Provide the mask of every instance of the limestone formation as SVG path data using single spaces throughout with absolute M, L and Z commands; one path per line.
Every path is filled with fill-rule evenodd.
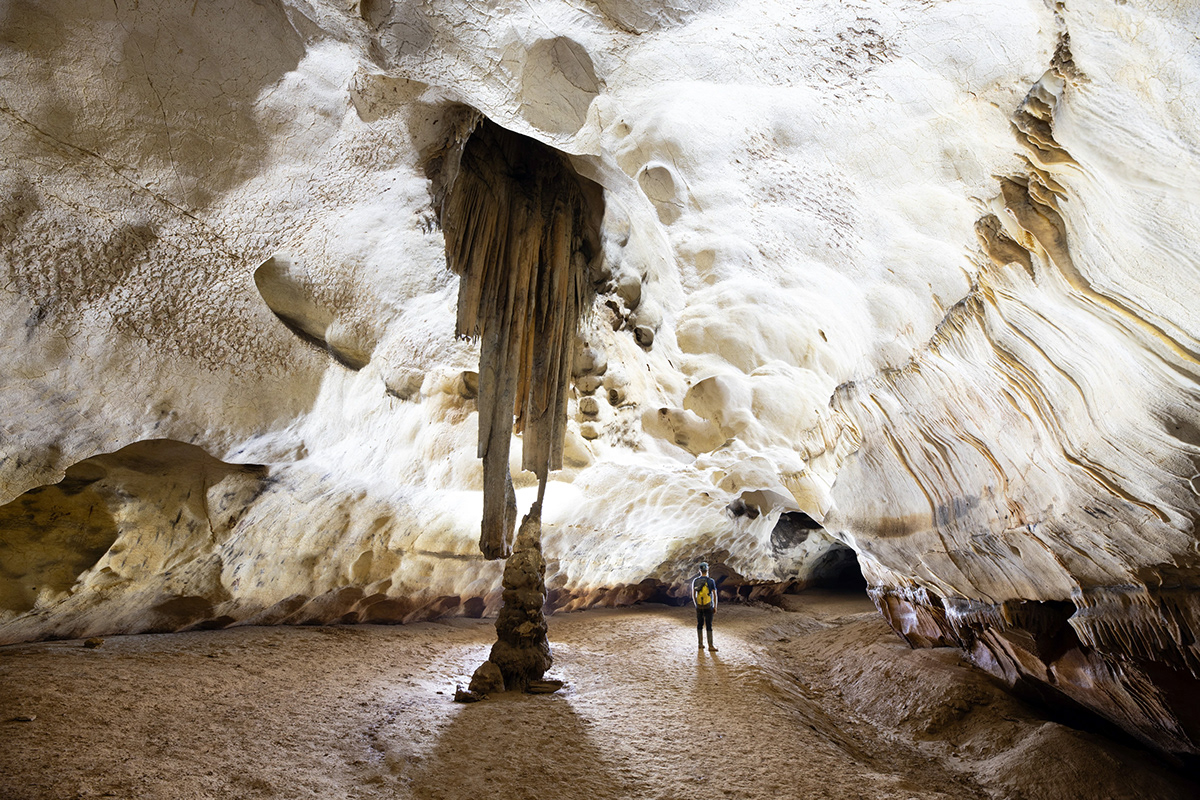
M 1200 303 L 1195 242 L 1200 235 L 1200 114 L 1194 13 L 1187 4 L 1022 0 L 640 3 L 535 0 L 519 4 L 158 2 L 49 0 L 0 7 L 0 402 L 0 642 L 261 623 L 400 621 L 498 612 L 503 568 L 488 556 L 505 555 L 516 519 L 538 502 L 548 604 L 559 609 L 677 597 L 696 559 L 720 565 L 727 591 L 757 596 L 810 582 L 851 548 L 881 612 L 913 645 L 954 645 L 1007 681 L 1092 710 L 1166 753 L 1199 755 L 1200 569 Z
M 488 662 L 475 673 L 483 681 L 487 681 L 488 664 L 495 665 L 503 679 L 504 689 L 522 691 L 530 689 L 531 683 L 539 682 L 553 662 L 547 634 L 547 626 L 543 611 L 546 597 L 545 566 L 541 544 L 541 504 L 536 502 L 522 521 L 513 552 L 506 562 L 503 577 L 503 605 L 497 617 L 496 626 L 498 640 L 493 646 Z
M 493 662 L 488 660 L 475 670 L 468 690 L 474 694 L 484 696 L 496 692 L 505 691 L 504 678 L 498 666 Z
M 446 233 L 447 261 L 460 278 L 456 335 L 480 339 L 479 426 L 479 457 L 484 460 L 483 518 L 480 547 L 486 558 L 508 557 L 516 519 L 516 502 L 507 460 L 516 416 L 515 431 L 523 432 L 522 467 L 537 476 L 540 502 L 550 470 L 562 469 L 566 416 L 566 400 L 579 322 L 591 298 L 586 263 L 597 242 L 596 228 L 602 209 L 598 186 L 578 177 L 561 155 L 539 143 L 503 129 L 483 118 L 477 120 L 460 152 L 451 153 L 450 178 L 441 214 Z

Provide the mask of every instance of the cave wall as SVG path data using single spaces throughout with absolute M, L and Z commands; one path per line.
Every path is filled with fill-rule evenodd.
M 448 171 L 478 115 L 551 147 L 605 194 L 599 246 L 586 267 L 596 293 L 574 363 L 561 470 L 552 473 L 542 513 L 548 589 L 559 607 L 631 601 L 678 584 L 705 557 L 742 583 L 805 583 L 836 548 L 853 547 L 881 611 L 911 643 L 961 645 L 997 675 L 1071 698 L 1171 752 L 1196 752 L 1196 718 L 1184 701 L 1196 677 L 1197 280 L 1197 10 L 1149 3 L 860 0 L 857 4 L 546 2 L 459 5 L 383 0 L 111 3 L 14 1 L 0 10 L 0 349 L 0 397 L 8 410 L 0 438 L 0 641 L 249 622 L 399 621 L 496 609 L 501 567 L 479 554 L 478 346 L 454 336 L 458 279 L 448 268 L 437 206 Z M 509 458 L 517 505 L 527 510 L 537 492 L 514 435 Z M 780 516 L 801 514 L 819 524 L 803 537 L 780 536 Z

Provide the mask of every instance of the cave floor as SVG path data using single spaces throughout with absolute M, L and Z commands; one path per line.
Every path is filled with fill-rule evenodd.
M 717 653 L 696 652 L 693 610 L 655 605 L 554 615 L 550 623 L 556 663 L 550 674 L 569 683 L 556 695 L 499 695 L 478 704 L 453 704 L 453 690 L 486 657 L 494 634 L 489 620 L 458 619 L 404 626 L 281 627 L 110 637 L 93 650 L 74 640 L 0 647 L 0 799 L 23 800 L 46 798 L 442 798 L 447 799 L 764 798 L 1192 798 L 1200 789 L 1147 753 L 1058 723 L 1008 696 L 951 650 L 912 651 L 889 630 L 863 596 L 815 593 L 786 597 L 787 608 L 725 604 L 717 611 Z

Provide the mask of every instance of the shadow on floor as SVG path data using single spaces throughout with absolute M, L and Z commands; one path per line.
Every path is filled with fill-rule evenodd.
M 605 752 L 590 730 L 591 724 L 574 711 L 566 694 L 536 696 L 505 693 L 483 702 L 459 707 L 451 722 L 439 732 L 437 744 L 412 774 L 409 784 L 414 797 L 423 800 L 453 800 L 492 797 L 514 800 L 542 800 L 546 798 L 592 800 L 646 796 L 630 765 L 613 762 L 621 758 Z

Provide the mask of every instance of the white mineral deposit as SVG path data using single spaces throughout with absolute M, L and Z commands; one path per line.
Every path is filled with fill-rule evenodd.
M 1200 791 L 1200 246 L 1200 4 L 1149 0 L 107 0 L 0 0 L 0 798 L 186 798 L 1192 798 Z M 695 655 L 689 581 L 704 560 L 719 583 L 718 653 Z

